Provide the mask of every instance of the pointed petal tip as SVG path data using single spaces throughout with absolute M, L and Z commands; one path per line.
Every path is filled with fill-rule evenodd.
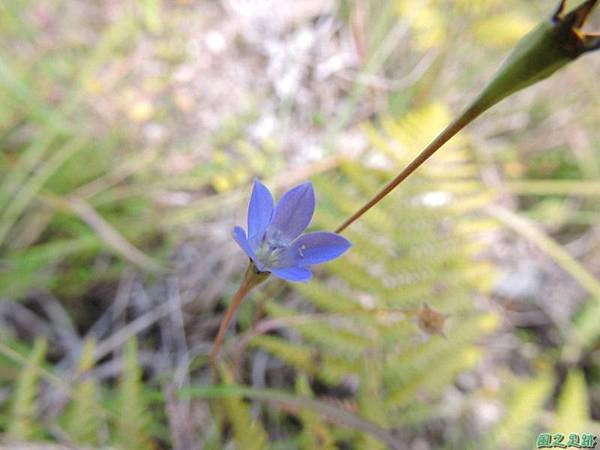
M 235 226 L 231 231 L 231 235 L 233 238 L 240 246 L 245 251 L 244 245 L 248 244 L 248 248 L 249 246 L 245 230 L 239 226 Z
M 352 246 L 351 242 L 344 237 L 338 234 L 329 232 L 312 232 L 301 236 L 294 242 L 293 251 L 295 255 L 295 259 L 298 264 L 305 265 L 310 265 L 323 263 L 339 257 L 343 254 Z
M 555 23 L 561 19 L 565 9 L 566 4 L 566 0 L 560 0 L 559 5 L 556 10 L 552 18 Z
M 270 226 L 273 231 L 279 232 L 282 237 L 289 241 L 293 240 L 301 234 L 308 226 L 313 216 L 316 202 L 313 184 L 309 181 L 298 185 L 285 192 L 276 206 Z
M 274 199 L 269 189 L 255 176 L 251 196 L 248 207 L 247 217 L 248 233 L 248 239 L 251 239 L 258 235 L 262 235 L 271 221 L 274 208 Z
M 592 11 L 597 6 L 598 0 L 587 0 L 568 12 L 565 12 L 566 8 L 566 1 L 562 0 L 561 1 L 556 11 L 552 17 L 552 21 L 556 24 L 560 25 L 567 30 L 572 31 L 575 29 L 580 29 L 584 25 Z
M 238 245 L 255 264 L 260 271 L 264 271 L 264 265 L 257 259 L 256 255 L 249 242 L 245 232 L 240 226 L 235 226 L 232 232 L 232 236 Z
M 332 233 L 334 234 L 341 240 L 342 240 L 347 247 L 346 249 L 348 249 L 352 247 L 353 243 L 346 238 L 337 233 Z
M 289 189 L 286 193 L 297 190 L 303 192 L 305 192 L 314 197 L 314 188 L 313 184 L 310 180 L 299 184 Z
M 586 0 L 569 12 L 565 14 L 566 6 L 566 0 L 560 0 L 559 4 L 553 16 L 553 21 L 558 22 L 568 20 L 575 26 L 578 27 L 582 26 L 591 12 L 595 7 L 598 1 L 599 0 Z

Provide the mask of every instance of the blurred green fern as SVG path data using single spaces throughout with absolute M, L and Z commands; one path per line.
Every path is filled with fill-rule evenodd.
M 116 433 L 113 441 L 121 448 L 125 450 L 146 450 L 154 448 L 150 432 L 153 421 L 146 395 L 146 387 L 142 380 L 142 373 L 138 358 L 137 340 L 131 338 L 125 346 L 122 357 L 122 368 L 121 377 L 119 381 L 118 396 L 115 403 L 116 407 Z
M 65 430 L 68 434 L 74 443 L 95 446 L 99 444 L 99 437 L 102 428 L 106 426 L 104 417 L 99 406 L 99 394 L 96 382 L 90 373 L 93 367 L 94 359 L 95 340 L 89 339 L 84 343 L 79 360 L 79 366 L 75 375 L 78 380 L 72 387 L 72 399 L 65 413 Z
M 36 341 L 26 364 L 23 368 L 15 385 L 15 390 L 12 402 L 12 409 L 7 426 L 7 437 L 11 440 L 27 440 L 39 438 L 41 434 L 41 428 L 38 419 L 38 393 L 40 377 L 40 370 L 45 359 L 47 348 L 47 342 L 41 339 Z

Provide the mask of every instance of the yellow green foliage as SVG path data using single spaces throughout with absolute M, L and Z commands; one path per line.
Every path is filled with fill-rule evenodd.
M 104 421 L 102 410 L 98 402 L 99 398 L 96 382 L 90 373 L 94 366 L 94 358 L 95 342 L 92 338 L 84 342 L 79 360 L 79 365 L 75 374 L 76 380 L 73 387 L 70 404 L 66 412 L 65 430 L 73 441 L 78 444 L 84 444 L 93 446 L 98 445 L 100 428 Z
M 149 428 L 152 423 L 152 417 L 150 413 L 148 401 L 145 397 L 145 387 L 142 380 L 142 370 L 138 358 L 138 348 L 136 339 L 132 339 L 127 342 L 122 355 L 122 369 L 119 381 L 116 415 L 116 430 L 115 441 L 119 447 L 125 450 L 148 450 L 154 448 L 149 433 Z
M 233 430 L 233 440 L 235 444 L 235 448 L 239 450 L 262 450 L 268 448 L 268 437 L 260 422 L 256 419 L 252 417 L 249 404 L 242 399 L 237 397 L 230 397 L 222 400 L 224 413 L 228 423 L 230 423 Z M 232 375 L 227 369 L 223 369 L 221 373 L 223 378 L 224 384 L 233 384 L 234 380 Z
M 38 339 L 35 343 L 25 365 L 22 370 L 15 386 L 15 391 L 13 396 L 12 409 L 7 428 L 7 437 L 11 440 L 24 440 L 32 439 L 39 437 L 40 431 L 39 421 L 37 421 L 38 407 L 38 383 L 40 379 L 40 371 L 46 356 L 47 348 L 47 342 L 42 339 Z

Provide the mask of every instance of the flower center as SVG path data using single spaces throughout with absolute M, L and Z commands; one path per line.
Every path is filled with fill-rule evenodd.
M 280 242 L 265 239 L 260 246 L 256 252 L 256 255 L 260 262 L 261 262 L 267 267 L 278 267 L 282 262 L 282 257 L 284 253 L 288 246 Z

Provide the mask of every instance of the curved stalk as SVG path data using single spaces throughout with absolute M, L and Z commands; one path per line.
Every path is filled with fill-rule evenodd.
M 487 109 L 487 107 L 482 107 L 476 102 L 452 122 L 406 167 L 392 180 L 385 186 L 370 200 L 362 207 L 334 231 L 339 234 L 380 201 L 427 160 L 450 139 Z
M 216 368 L 216 365 L 222 344 L 229 325 L 241 303 L 250 291 L 268 277 L 270 273 L 264 272 L 258 272 L 254 264 L 250 262 L 243 279 L 230 304 L 221 323 L 211 351 L 210 358 L 213 368 Z

